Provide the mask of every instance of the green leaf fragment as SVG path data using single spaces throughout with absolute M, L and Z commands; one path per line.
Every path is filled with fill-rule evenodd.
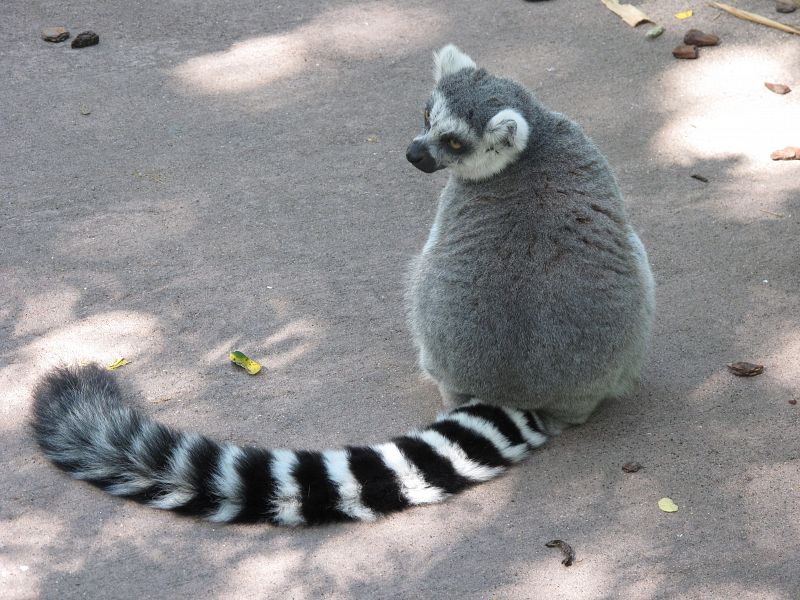
M 673 500 L 667 497 L 663 497 L 658 502 L 658 506 L 662 511 L 670 513 L 678 511 L 678 507 Z
M 232 351 L 229 356 L 230 360 L 235 364 L 243 368 L 251 375 L 257 374 L 262 368 L 258 362 L 248 357 L 243 353 L 239 351 Z

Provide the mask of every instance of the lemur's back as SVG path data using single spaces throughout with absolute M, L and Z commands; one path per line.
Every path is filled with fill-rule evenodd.
M 444 395 L 457 402 L 473 397 L 493 404 L 545 409 L 556 420 L 567 423 L 583 422 L 601 400 L 628 392 L 636 380 L 649 333 L 653 310 L 653 284 L 643 247 L 628 223 L 620 194 L 605 159 L 577 126 L 563 116 L 539 108 L 529 143 L 518 159 L 495 176 L 475 181 L 453 175 L 441 196 L 437 215 L 428 242 L 413 266 L 409 294 L 411 326 L 420 350 L 420 364 L 442 387 Z

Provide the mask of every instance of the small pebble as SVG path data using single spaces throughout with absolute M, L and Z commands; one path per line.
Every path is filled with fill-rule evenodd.
M 56 43 L 64 41 L 69 38 L 70 34 L 66 28 L 58 26 L 53 27 L 47 27 L 42 30 L 41 35 L 42 39 L 46 41 Z
M 794 12 L 797 8 L 796 4 L 790 0 L 777 0 L 776 5 L 776 11 L 780 13 L 790 13 Z
M 84 116 L 87 116 L 91 114 L 91 111 L 87 106 L 83 105 L 80 108 L 80 114 Z
M 797 404 L 797 400 L 795 399 L 791 399 L 787 402 L 791 405 L 795 405 Z
M 74 38 L 71 44 L 71 48 L 81 48 L 96 45 L 99 43 L 99 35 L 92 31 L 87 31 L 79 34 Z
M 629 462 L 622 465 L 622 470 L 627 473 L 634 473 L 639 471 L 642 467 L 641 463 L 635 462 Z
M 653 39 L 657 38 L 665 32 L 665 26 L 658 25 L 649 29 L 646 34 L 646 37 Z
M 698 52 L 695 46 L 686 45 L 682 45 L 675 48 L 672 52 L 674 57 L 681 59 L 694 59 L 698 58 Z

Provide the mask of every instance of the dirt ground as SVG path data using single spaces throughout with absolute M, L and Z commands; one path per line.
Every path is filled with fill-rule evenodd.
M 474 598 L 478 599 L 667 598 L 791 599 L 800 597 L 800 404 L 800 180 L 800 161 L 772 162 L 770 152 L 800 142 L 800 38 L 736 19 L 703 3 L 672 0 L 634 2 L 668 30 L 655 41 L 622 22 L 598 0 L 458 2 L 184 0 L 172 2 L 5 0 L 0 8 L 5 33 L 0 54 L 0 183 L 0 450 L 0 594 L 4 599 L 139 598 Z M 431 52 L 449 41 L 459 44 L 481 65 L 524 82 L 547 104 L 580 122 L 609 157 L 654 267 L 660 306 L 641 387 L 633 398 L 605 405 L 588 425 L 565 433 L 507 475 L 434 507 L 414 509 L 379 522 L 297 530 L 208 524 L 118 500 L 63 476 L 42 459 L 26 429 L 31 387 L 47 367 L 61 361 L 130 359 L 118 375 L 133 400 L 161 421 L 228 441 L 312 449 L 378 442 L 430 421 L 441 407 L 435 388 L 419 377 L 402 307 L 405 267 L 424 242 L 446 174 L 423 175 L 403 158 L 432 84 Z M 50 24 L 100 33 L 100 46 L 78 50 L 40 40 L 40 29 Z M 670 53 L 691 26 L 715 33 L 723 40 L 694 61 L 677 61 Z M 252 378 L 229 364 L 226 353 L 234 347 L 262 360 L 267 372 Z M 800 12 L 779 16 L 772 1 L 731 1 L 737 5 L 800 27 Z M 740 359 L 765 364 L 767 372 L 755 378 L 734 378 L 724 365 Z M 578 561 L 568 569 L 545 543 L 557 537 L 574 545 Z M 781 97 L 764 88 L 764 81 L 784 82 L 797 90 Z M 679 505 L 678 513 L 661 513 L 656 502 L 667 495 Z M 637 474 L 621 472 L 628 460 L 645 465 Z M 673 15 L 689 7 L 696 15 L 682 22 Z

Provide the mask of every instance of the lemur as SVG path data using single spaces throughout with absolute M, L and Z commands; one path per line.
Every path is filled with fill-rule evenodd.
M 434 54 L 435 87 L 423 113 L 424 129 L 409 145 L 406 159 L 427 174 L 446 168 L 450 171 L 427 242 L 410 269 L 407 296 L 409 320 L 422 371 L 437 383 L 447 409 L 431 426 L 381 444 L 322 451 L 270 450 L 224 443 L 166 427 L 125 403 L 112 373 L 97 366 L 61 367 L 46 375 L 34 390 L 32 425 L 37 442 L 50 460 L 73 477 L 150 506 L 203 517 L 214 522 L 264 522 L 288 526 L 369 520 L 413 506 L 438 502 L 472 485 L 494 478 L 565 427 L 583 423 L 603 400 L 621 397 L 633 390 L 643 361 L 654 311 L 654 284 L 644 247 L 628 222 L 618 186 L 603 155 L 573 121 L 542 106 L 522 85 L 490 74 L 456 47 L 450 44 Z

